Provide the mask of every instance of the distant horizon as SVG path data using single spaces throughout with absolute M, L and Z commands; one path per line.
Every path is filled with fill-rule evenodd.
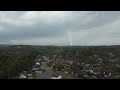
M 73 46 L 69 45 L 34 45 L 22 44 L 0 44 L 0 45 L 4 45 L 17 46 L 59 46 L 57 47 L 62 46 L 66 46 L 70 47 L 79 46 L 120 46 L 120 45 L 71 45 Z

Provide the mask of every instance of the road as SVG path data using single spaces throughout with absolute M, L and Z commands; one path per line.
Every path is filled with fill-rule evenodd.
M 43 73 L 36 73 L 36 79 L 51 79 L 51 77 L 54 72 L 51 67 L 49 67 L 47 66 L 47 62 L 48 62 L 50 61 L 44 56 L 43 58 L 46 62 L 43 62 L 45 63 L 41 65 L 41 68 L 45 70 L 45 72 Z
M 52 68 L 47 66 L 47 63 L 50 61 L 47 59 L 48 58 L 44 56 L 43 59 L 45 60 L 44 64 L 41 65 L 42 69 L 44 69 L 46 71 L 42 73 L 35 73 L 35 77 L 34 78 L 32 77 L 28 78 L 31 79 L 51 79 L 51 77 L 55 72 L 55 70 L 54 72 Z M 75 79 L 78 78 L 73 75 L 69 73 L 67 73 L 60 71 L 56 71 L 60 73 L 61 73 L 62 78 L 65 79 Z

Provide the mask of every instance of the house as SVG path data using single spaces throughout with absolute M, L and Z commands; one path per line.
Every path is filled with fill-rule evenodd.
M 32 70 L 33 72 L 39 70 L 40 66 L 39 65 L 35 65 L 35 67 L 34 65 Z
M 101 69 L 102 68 L 98 67 L 94 69 L 93 74 L 96 75 L 100 74 Z
M 28 76 L 26 72 L 27 71 L 22 71 L 24 72 L 20 73 L 20 79 L 27 79 L 28 77 Z
M 93 72 L 93 70 L 91 68 L 90 70 L 86 70 L 86 72 L 94 73 Z
M 34 72 L 37 73 L 41 74 L 45 72 L 45 70 L 40 68 Z
M 85 78 L 89 76 L 86 74 L 82 76 L 85 77 Z
M 90 67 L 90 64 L 85 64 L 86 67 Z
M 40 65 L 40 63 L 38 62 L 34 63 L 37 65 Z
M 105 78 L 107 78 L 111 76 L 111 73 L 106 71 L 107 72 L 103 72 Z
M 67 71 L 65 71 L 65 73 L 70 73 Z
M 43 59 L 37 59 L 34 61 L 38 61 L 38 62 L 42 60 Z
M 32 73 L 29 69 L 27 72 L 28 77 L 31 77 L 32 75 Z
M 45 62 L 46 62 L 43 58 L 40 62 L 40 63 Z
M 71 72 L 71 68 L 67 67 L 64 67 L 64 72 L 66 73 L 70 73 Z
M 53 74 L 51 78 L 52 79 L 61 79 L 63 77 L 58 73 L 57 72 Z
M 45 62 L 47 62 L 43 59 L 37 59 L 37 61 L 36 59 L 34 63 L 38 63 L 36 64 L 40 63 L 40 65 L 44 63 Z

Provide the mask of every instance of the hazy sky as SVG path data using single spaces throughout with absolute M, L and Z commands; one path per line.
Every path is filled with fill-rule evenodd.
M 44 45 L 70 45 L 69 36 L 69 30 L 71 33 L 72 41 L 73 45 L 120 45 L 120 11 L 0 11 L 0 44 L 15 44 Z

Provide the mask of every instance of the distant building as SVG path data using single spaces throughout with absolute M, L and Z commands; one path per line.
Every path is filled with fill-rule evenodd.
M 28 77 L 27 73 L 26 72 L 25 70 L 24 72 L 20 73 L 20 79 L 27 79 Z
M 34 65 L 32 70 L 33 72 L 39 70 L 40 66 L 39 65 L 35 65 L 35 67 Z
M 51 78 L 52 79 L 61 79 L 63 77 L 58 73 L 54 73 Z
M 27 72 L 28 77 L 31 77 L 32 76 L 32 72 L 30 70 L 28 71 Z
M 35 61 L 39 62 L 40 61 L 43 59 L 36 59 Z
M 40 68 L 34 72 L 41 74 L 45 72 L 45 70 Z
M 36 65 L 40 65 L 40 63 L 38 62 L 36 62 Z
M 40 64 L 40 65 L 45 62 L 47 62 L 43 59 L 36 59 L 34 63 L 38 64 L 39 62 Z

